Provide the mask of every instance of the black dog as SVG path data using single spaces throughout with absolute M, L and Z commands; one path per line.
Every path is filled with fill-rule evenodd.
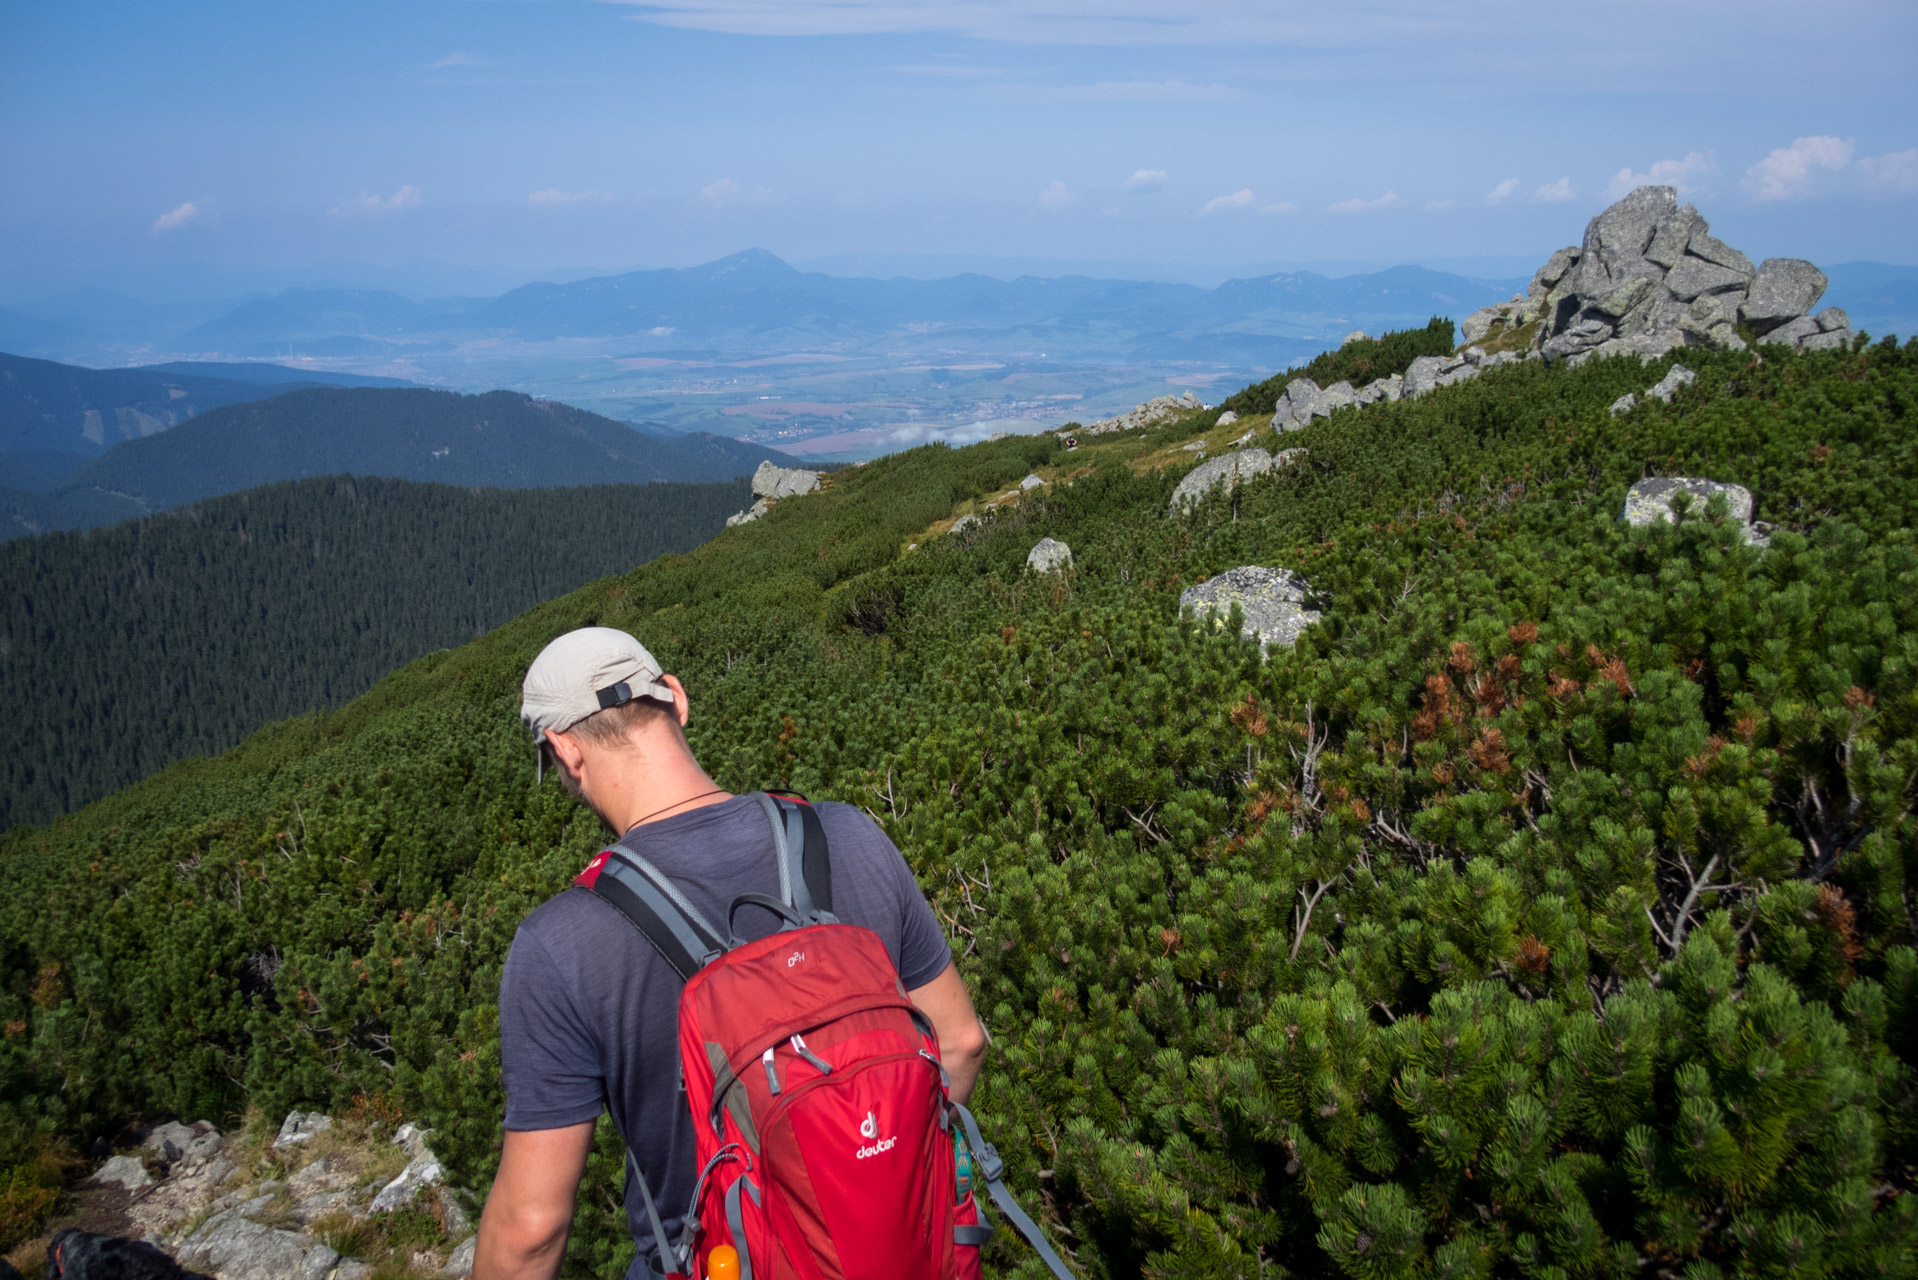
M 48 1247 L 44 1280 L 206 1280 L 195 1273 L 185 1272 L 174 1259 L 156 1247 L 145 1242 L 101 1235 L 71 1228 L 58 1232 Z M 1 1272 L 0 1280 L 11 1280 Z
M 23 1280 L 21 1273 L 5 1257 L 0 1257 L 0 1280 Z

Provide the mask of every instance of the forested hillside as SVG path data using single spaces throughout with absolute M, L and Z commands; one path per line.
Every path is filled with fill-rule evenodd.
M 76 470 L 61 489 L 34 499 L 0 490 L 0 519 L 11 517 L 14 528 L 0 527 L 0 536 L 104 523 L 278 481 L 346 473 L 471 486 L 529 487 L 670 481 L 710 482 L 748 474 L 764 460 L 787 466 L 794 460 L 778 451 L 706 433 L 660 436 L 570 406 L 503 391 L 472 395 L 418 388 L 314 388 L 218 409 L 162 434 L 125 442 Z
M 781 785 L 866 806 L 897 840 L 935 901 L 994 1041 L 975 1106 L 1025 1198 L 1087 1276 L 1899 1276 L 1912 1274 L 1918 1129 L 1915 779 L 1918 775 L 1918 344 L 1814 353 L 1684 351 L 1696 382 L 1616 417 L 1607 406 L 1661 378 L 1672 360 L 1508 365 L 1415 399 L 1338 412 L 1284 438 L 1304 459 L 1168 516 L 1197 435 L 1216 450 L 1262 418 L 1214 427 L 1217 411 L 1067 451 L 1049 436 L 882 458 L 696 549 L 586 586 L 459 648 L 421 658 L 338 712 L 272 726 L 219 760 L 187 762 L 51 826 L 0 838 L 0 1099 L 11 1117 L 85 1140 L 139 1115 L 219 1116 L 378 1099 L 428 1123 L 458 1180 L 483 1189 L 498 1156 L 498 968 L 519 918 L 568 882 L 602 837 L 557 785 L 538 786 L 515 704 L 523 668 L 554 634 L 591 622 L 634 630 L 692 690 L 694 746 L 724 786 Z M 1300 573 L 1323 620 L 1273 652 L 1179 613 L 1180 588 L 1241 564 Z M 1645 475 L 1697 475 L 1750 487 L 1771 545 L 1751 545 L 1718 503 L 1644 529 L 1620 523 L 1626 488 Z M 565 1271 L 611 1279 L 625 1263 L 617 1143 L 602 1127 Z M 1035 469 L 1047 480 L 957 534 L 943 530 Z M 1070 543 L 1074 568 L 1050 577 L 1024 567 L 1042 535 Z M 998 1265 L 1032 1265 L 1001 1233 Z
M 468 641 L 531 605 L 597 578 L 703 542 L 752 497 L 745 482 L 479 491 L 377 478 L 338 476 L 271 485 L 86 534 L 52 534 L 0 543 L 0 580 L 8 584 L 0 627 L 0 692 L 16 730 L 0 772 L 0 827 L 47 820 L 189 756 L 223 751 L 271 720 L 341 705 L 393 669 L 433 649 Z

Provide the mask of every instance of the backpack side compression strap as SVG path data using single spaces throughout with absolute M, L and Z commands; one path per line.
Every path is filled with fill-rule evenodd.
M 983 1178 L 992 1201 L 1034 1249 L 1059 1280 L 1075 1280 L 1044 1235 L 1040 1227 L 1021 1209 L 1003 1182 L 1004 1163 L 994 1147 L 984 1141 L 975 1119 L 966 1107 L 954 1101 L 951 1106 L 963 1124 L 968 1145 L 972 1153 L 975 1172 Z

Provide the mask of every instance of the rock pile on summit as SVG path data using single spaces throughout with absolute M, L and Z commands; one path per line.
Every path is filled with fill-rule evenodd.
M 1834 306 L 1809 314 L 1827 286 L 1827 277 L 1809 261 L 1775 258 L 1754 266 L 1746 255 L 1716 239 L 1695 207 L 1678 204 L 1675 187 L 1642 186 L 1591 220 L 1581 245 L 1559 250 L 1535 275 L 1526 293 L 1467 317 L 1461 335 L 1469 345 L 1536 324 L 1530 347 L 1548 360 L 1577 364 L 1588 358 L 1625 354 L 1653 358 L 1684 346 L 1744 349 L 1740 326 L 1763 342 L 1814 350 L 1842 347 L 1851 339 L 1847 314 Z
M 1095 422 L 1062 435 L 1074 433 L 1096 435 L 1138 428 L 1198 410 L 1205 407 L 1193 392 L 1187 391 L 1179 396 L 1162 396 L 1143 402 L 1127 413 Z

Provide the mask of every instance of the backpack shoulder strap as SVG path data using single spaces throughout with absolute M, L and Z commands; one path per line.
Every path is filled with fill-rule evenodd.
M 972 1156 L 975 1177 L 983 1179 L 991 1200 L 1026 1239 L 1058 1280 L 1073 1280 L 1072 1275 L 1046 1238 L 1041 1228 L 1019 1206 L 1004 1183 L 1004 1162 L 992 1145 L 984 1141 L 976 1121 L 970 1111 L 961 1104 L 954 1102 L 950 1106 L 963 1126 L 963 1133 Z M 981 1222 L 985 1222 L 982 1205 Z
M 676 885 L 643 856 L 618 844 L 601 852 L 575 880 L 573 884 L 590 892 L 618 910 L 654 947 L 683 982 L 725 951 L 727 943 Z
M 761 792 L 756 794 L 772 828 L 779 867 L 781 897 L 803 918 L 822 917 L 825 923 L 834 920 L 829 847 L 823 826 L 813 805 L 800 794 L 785 792 Z

